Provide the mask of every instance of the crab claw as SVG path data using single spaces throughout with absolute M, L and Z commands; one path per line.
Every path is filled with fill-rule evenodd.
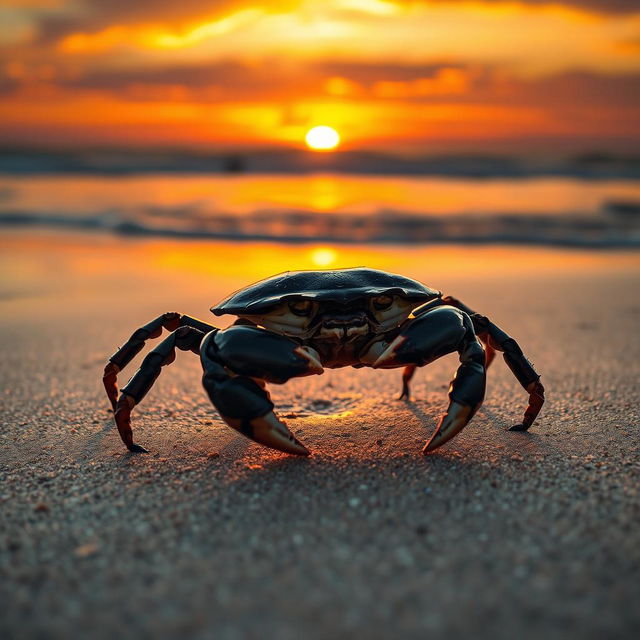
M 294 377 L 322 374 L 323 370 L 319 354 L 310 347 L 298 344 L 289 338 L 271 333 L 262 329 L 238 325 L 219 332 L 214 338 L 217 359 L 222 362 L 237 375 L 263 379 L 270 382 L 283 383 Z
M 474 412 L 472 407 L 459 404 L 458 402 L 452 401 L 446 414 L 442 416 L 436 430 L 423 449 L 425 455 L 439 447 L 451 439 L 464 428 L 471 418 Z
M 310 451 L 299 441 L 293 435 L 284 423 L 277 418 L 273 412 L 250 421 L 252 432 L 251 438 L 259 443 L 284 452 L 292 454 L 306 456 L 310 455 Z
M 280 421 L 272 411 L 265 415 L 248 420 L 242 420 L 224 417 L 227 424 L 247 437 L 262 445 L 290 454 L 305 456 L 310 455 L 310 451 L 291 433 L 284 422 Z
M 301 375 L 320 375 L 325 371 L 319 359 L 318 353 L 310 347 L 304 346 L 299 346 L 294 349 L 294 354 L 306 360 L 307 364 L 306 371 Z

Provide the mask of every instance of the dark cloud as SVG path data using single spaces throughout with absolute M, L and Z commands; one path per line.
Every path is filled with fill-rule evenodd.
M 569 5 L 603 13 L 636 13 L 640 12 L 640 6 L 636 0 L 567 0 L 563 3 Z M 544 0 L 537 0 L 539 4 Z M 533 0 L 527 0 L 531 2 Z
M 176 95 L 191 101 L 249 101 L 269 100 L 286 101 L 290 99 L 327 97 L 327 79 L 341 77 L 356 87 L 356 97 L 360 99 L 386 100 L 375 89 L 378 82 L 409 83 L 424 79 L 436 79 L 445 70 L 455 69 L 469 78 L 465 91 L 452 94 L 445 92 L 408 97 L 405 101 L 430 103 L 441 102 L 497 104 L 506 105 L 573 108 L 626 107 L 635 109 L 640 102 L 640 73 L 611 75 L 586 72 L 569 72 L 533 79 L 506 78 L 491 67 L 469 66 L 444 62 L 440 64 L 415 65 L 349 63 L 329 63 L 305 65 L 297 68 L 279 64 L 275 61 L 266 61 L 262 64 L 249 66 L 238 62 L 230 61 L 196 66 L 176 66 L 157 69 L 142 68 L 129 70 L 93 71 L 81 77 L 61 82 L 65 88 L 109 91 L 119 95 L 154 100 L 165 95 Z M 7 81 L 2 88 L 6 94 L 16 90 L 16 83 Z M 183 91 L 173 94 L 171 90 L 176 88 Z
M 94 72 L 70 82 L 68 86 L 77 88 L 123 90 L 133 85 L 164 86 L 181 86 L 193 91 L 214 87 L 223 87 L 227 99 L 233 96 L 246 97 L 252 95 L 263 95 L 269 93 L 279 93 L 288 86 L 301 86 L 306 76 L 284 70 L 277 65 L 269 64 L 254 66 L 247 66 L 238 62 L 227 62 L 204 64 L 197 66 L 178 66 L 156 69 L 140 68 L 142 69 Z
M 343 77 L 366 86 L 381 81 L 408 82 L 422 78 L 432 77 L 444 68 L 469 69 L 467 65 L 445 61 L 428 64 L 418 64 L 414 65 L 385 63 L 374 64 L 370 63 L 346 62 L 338 62 L 315 65 L 315 68 L 321 71 L 328 76 Z
M 636 0 L 562 0 L 559 2 L 553 2 L 550 0 L 524 0 L 524 4 L 536 4 L 540 5 L 561 4 L 600 13 L 636 13 L 640 12 L 640 6 Z
M 604 14 L 617 13 L 640 13 L 640 5 L 637 0 L 516 0 L 519 4 L 539 6 L 550 5 L 563 5 L 585 10 Z M 468 2 L 468 0 L 417 0 L 422 4 L 428 4 L 464 2 Z M 504 4 L 509 0 L 479 0 L 485 4 Z M 393 0 L 398 4 L 416 4 L 415 0 Z
M 116 24 L 121 25 L 145 23 L 175 24 L 177 28 L 188 22 L 225 15 L 232 11 L 259 7 L 272 12 L 288 9 L 294 9 L 301 5 L 301 1 L 287 0 L 271 0 L 261 3 L 250 0 L 180 0 L 176 2 L 165 0 L 81 0 L 74 12 L 54 14 L 48 13 L 41 16 L 38 23 L 39 42 L 43 43 L 55 41 L 73 32 L 96 32 Z M 640 4 L 635 0 L 519 0 L 521 4 L 538 6 L 559 4 L 604 14 L 640 13 Z M 447 2 L 451 3 L 459 0 L 422 0 L 425 5 Z M 480 0 L 488 5 L 503 3 L 508 0 Z M 394 0 L 399 4 L 416 4 L 415 0 Z
M 217 95 L 226 100 L 241 99 L 285 98 L 292 95 L 300 96 L 326 95 L 325 84 L 329 79 L 339 77 L 348 81 L 359 90 L 361 96 L 366 97 L 377 82 L 385 81 L 400 82 L 411 82 L 418 79 L 433 78 L 443 69 L 458 69 L 464 72 L 468 68 L 458 64 L 437 64 L 406 66 L 393 64 L 321 63 L 294 67 L 280 64 L 272 59 L 259 64 L 246 65 L 235 61 L 203 64 L 196 66 L 177 66 L 155 69 L 143 68 L 130 70 L 92 71 L 83 76 L 67 82 L 65 86 L 74 88 L 125 91 L 132 87 L 162 87 L 179 86 L 195 93 L 214 88 L 218 90 Z M 488 71 L 473 67 L 474 84 L 488 83 Z
M 505 90 L 497 94 L 505 104 L 542 104 L 546 102 L 571 108 L 597 108 L 609 105 L 636 109 L 640 101 L 640 73 L 611 75 L 586 72 L 566 72 L 542 78 L 525 81 L 521 80 L 508 85 Z
M 178 29 L 181 25 L 202 19 L 207 19 L 224 16 L 236 10 L 255 8 L 257 4 L 245 0 L 81 0 L 76 11 L 65 14 L 45 14 L 38 23 L 39 41 L 44 43 L 55 41 L 71 33 L 78 32 L 93 33 L 114 25 L 126 25 L 144 23 L 174 24 Z M 276 10 L 289 6 L 294 6 L 300 3 L 284 0 L 270 0 L 263 8 L 270 10 Z

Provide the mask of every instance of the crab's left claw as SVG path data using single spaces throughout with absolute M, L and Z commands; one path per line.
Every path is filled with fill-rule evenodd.
M 448 353 L 459 352 L 460 363 L 449 389 L 449 407 L 446 413 L 441 419 L 434 434 L 424 447 L 423 453 L 429 453 L 451 439 L 465 427 L 482 404 L 485 392 L 485 353 L 474 332 L 471 321 L 468 315 L 450 306 L 441 306 L 411 321 L 377 359 L 372 366 L 376 368 L 389 368 L 401 365 L 408 365 L 402 378 L 407 384 L 416 366 L 422 366 Z

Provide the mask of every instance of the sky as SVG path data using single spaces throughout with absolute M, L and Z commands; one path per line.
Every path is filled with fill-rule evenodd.
M 634 152 L 640 141 L 640 0 L 312 0 L 300 1 L 220 0 L 0 0 L 0 145 L 158 147 L 192 147 L 219 149 L 303 148 L 305 132 L 315 125 L 333 126 L 341 135 L 343 150 L 371 150 L 410 154 L 450 151 L 571 152 Z

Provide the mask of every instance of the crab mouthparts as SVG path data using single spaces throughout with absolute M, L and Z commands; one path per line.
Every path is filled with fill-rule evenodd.
M 364 311 L 339 314 L 325 314 L 320 320 L 320 325 L 318 333 L 318 337 L 345 341 L 357 335 L 362 335 L 368 332 L 368 319 Z

